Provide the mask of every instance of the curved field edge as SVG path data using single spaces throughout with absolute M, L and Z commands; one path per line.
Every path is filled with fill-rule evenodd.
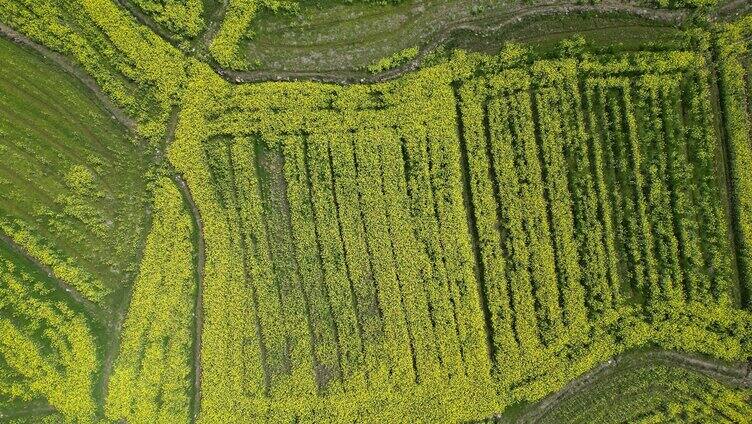
M 124 419 L 130 422 L 146 422 L 156 417 L 171 422 L 187 422 L 191 417 L 190 403 L 192 360 L 190 353 L 194 335 L 192 329 L 193 299 L 196 291 L 193 246 L 194 226 L 181 193 L 171 179 L 162 176 L 157 182 L 154 203 L 154 217 L 128 310 L 123 326 L 119 350 L 108 385 L 108 395 L 105 409 L 107 417 L 114 420 Z
M 108 330 L 102 331 L 96 326 L 99 336 L 97 350 L 101 357 L 103 366 L 97 373 L 96 381 L 92 382 L 92 393 L 98 399 L 104 399 L 108 397 L 109 381 L 115 359 L 123 354 L 121 344 L 121 331 L 124 325 L 130 328 L 130 332 L 138 331 L 134 323 L 125 323 L 131 302 L 131 291 L 134 285 L 122 288 L 122 300 L 114 306 L 115 311 L 101 311 L 64 282 L 54 278 L 52 270 L 38 261 L 35 257 L 3 234 L 3 243 L 7 243 L 11 250 L 17 253 L 22 254 L 43 273 L 53 276 L 49 281 L 55 281 L 61 290 L 66 291 L 71 300 L 80 304 L 88 311 L 90 316 L 98 320 Z M 117 120 L 125 127 L 131 130 L 136 128 L 135 122 L 122 110 L 115 106 L 92 78 L 65 57 L 52 51 L 4 25 L 0 23 L 0 33 L 10 40 L 33 51 L 42 58 L 59 66 L 61 73 L 68 74 L 79 82 L 87 95 L 96 99 L 101 107 L 111 114 L 113 120 Z M 12 411 L 3 411 L 3 417 L 9 418 L 29 416 L 34 416 L 44 421 L 61 419 L 57 413 L 50 415 L 37 415 L 48 414 L 53 411 L 52 407 L 46 405 L 40 406 L 30 404 L 26 406 L 14 407 Z M 190 362 L 195 362 L 195 367 L 191 366 L 191 373 L 185 373 L 183 377 L 196 382 L 191 384 L 191 389 L 185 389 L 186 400 L 192 392 L 196 395 L 185 402 L 187 408 L 188 402 L 194 405 L 191 410 L 184 411 L 185 416 L 195 416 L 194 410 L 198 411 L 198 403 L 200 396 L 200 362 L 191 358 Z M 193 314 L 197 329 L 185 342 L 188 346 L 193 345 L 193 337 L 197 339 L 195 351 L 199 353 L 201 312 L 200 287 L 196 305 L 191 304 L 191 310 L 196 309 L 198 313 L 182 313 L 187 318 Z M 179 176 L 175 176 L 175 183 L 185 198 L 180 197 L 179 201 L 191 206 L 191 198 L 186 186 Z M 203 245 L 200 222 L 198 216 L 193 225 L 197 226 L 198 232 L 194 234 L 196 240 L 191 239 L 189 243 L 198 243 L 199 247 Z M 203 251 L 201 247 L 198 252 L 197 268 L 202 270 Z M 166 218 L 162 217 L 160 222 L 150 222 L 149 226 L 156 225 L 163 227 L 168 227 L 173 224 L 162 222 Z M 148 396 L 139 406 L 148 410 Z M 153 273 L 154 269 L 141 269 L 140 273 Z M 166 202 L 165 196 L 157 196 L 156 201 Z M 103 403 L 97 400 L 98 408 L 100 415 Z M 168 127 L 167 143 L 171 141 L 171 132 Z M 164 181 L 161 181 L 160 193 L 164 192 Z M 153 276 L 149 278 L 140 275 L 139 279 L 150 278 L 154 280 Z M 190 210 L 196 213 L 195 204 Z M 151 240 L 151 246 L 159 241 Z M 139 267 L 148 268 L 142 262 Z M 143 287 L 139 298 L 143 299 Z M 140 391 L 139 395 L 144 395 L 148 392 Z M 191 265 L 185 269 L 194 269 Z M 148 148 L 144 151 L 149 152 L 152 148 Z M 143 389 L 143 385 L 135 384 Z M 123 376 L 117 378 L 123 381 Z M 190 285 L 194 285 L 191 278 Z M 127 358 L 120 360 L 127 362 Z M 141 286 L 147 285 L 141 282 Z
M 112 313 L 120 292 L 132 277 L 147 218 L 147 170 L 150 166 L 148 155 L 126 128 L 122 127 L 91 93 L 86 84 L 57 69 L 47 58 L 2 38 L 0 52 L 6 65 L 2 74 L 3 113 L 0 128 L 4 136 L 1 148 L 5 159 L 0 170 L 1 192 L 0 231 L 34 257 L 58 278 L 74 289 L 80 297 L 97 305 L 104 317 Z
M 707 396 L 717 396 L 720 401 L 722 397 L 719 393 L 734 392 L 740 394 L 740 399 L 749 398 L 752 394 L 752 380 L 749 363 L 729 363 L 681 352 L 657 350 L 627 352 L 612 358 L 567 384 L 563 389 L 535 403 L 516 405 L 490 418 L 485 422 L 504 423 L 524 423 L 549 422 L 546 417 L 558 414 L 566 414 L 567 405 L 583 405 L 611 400 L 621 402 L 616 408 L 613 404 L 608 407 L 618 415 L 621 412 L 625 413 L 631 409 L 628 405 L 631 399 L 624 399 L 624 389 L 633 395 L 639 390 L 649 390 L 655 382 L 642 378 L 638 379 L 644 386 L 629 385 L 622 387 L 621 380 L 629 382 L 630 374 L 639 373 L 647 369 L 666 367 L 689 372 L 688 374 L 675 379 L 676 384 L 701 376 L 719 383 L 719 385 L 699 386 L 695 395 L 701 400 L 704 396 L 709 407 L 713 409 L 713 399 Z M 659 392 L 660 396 L 671 399 L 673 394 L 671 388 L 663 387 L 664 392 Z M 687 402 L 677 396 L 676 401 Z M 588 417 L 580 415 L 579 420 Z M 603 412 L 600 409 L 592 412 Z M 617 389 L 611 390 L 612 385 Z

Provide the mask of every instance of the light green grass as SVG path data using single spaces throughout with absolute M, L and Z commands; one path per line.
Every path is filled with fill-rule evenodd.
M 147 201 L 148 151 L 133 139 L 93 98 L 79 82 L 36 55 L 4 39 L 0 39 L 0 60 L 4 64 L 0 70 L 0 149 L 3 160 L 0 164 L 0 222 L 4 232 L 33 254 L 43 251 L 48 258 L 38 258 L 57 271 L 63 269 L 50 262 L 64 263 L 69 272 L 57 276 L 62 279 L 75 274 L 74 281 L 66 281 L 102 305 L 108 305 L 107 295 L 113 293 L 130 283 L 136 268 L 148 216 Z M 29 232 L 34 240 L 18 237 L 23 232 Z

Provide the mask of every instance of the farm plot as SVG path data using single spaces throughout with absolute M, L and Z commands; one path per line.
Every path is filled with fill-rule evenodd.
M 422 74 L 397 86 L 341 88 L 309 84 L 303 90 L 281 84 L 240 88 L 232 96 L 234 106 L 210 122 L 195 114 L 214 113 L 211 99 L 203 98 L 183 109 L 182 122 L 201 119 L 207 132 L 195 133 L 195 125 L 180 125 L 169 156 L 185 175 L 204 219 L 207 248 L 204 330 L 202 352 L 204 370 L 202 414 L 206 420 L 232 420 L 232 416 L 285 419 L 300 418 L 344 421 L 367 415 L 395 421 L 406 414 L 445 418 L 461 401 L 477 412 L 474 402 L 496 396 L 490 384 L 490 367 L 462 195 L 457 134 L 453 116 L 441 112 L 455 109 L 451 85 L 434 86 L 434 81 L 451 74 Z M 417 101 L 398 103 L 405 95 Z M 200 166 L 182 167 L 197 159 Z M 429 103 L 427 89 L 434 94 Z
M 85 109 L 86 125 L 66 112 L 82 109 L 73 91 L 51 92 L 66 82 L 43 74 L 44 88 L 23 79 L 45 67 L 27 64 L 2 76 L 35 95 L 25 97 L 6 87 L 8 141 L 2 152 L 13 160 L 1 163 L 9 210 L 28 215 L 5 224 L 7 258 L 0 272 L 2 333 L 0 410 L 61 414 L 66 420 L 190 421 L 191 377 L 199 422 L 364 422 L 466 421 L 498 412 L 513 402 L 538 399 L 622 350 L 644 346 L 693 351 L 733 360 L 750 357 L 752 334 L 750 311 L 750 177 L 748 58 L 750 19 L 714 29 L 713 67 L 706 63 L 712 51 L 667 51 L 594 56 L 581 50 L 569 58 L 536 61 L 511 47 L 495 57 L 455 52 L 450 60 L 383 84 L 341 86 L 311 83 L 229 85 L 206 65 L 172 47 L 110 0 L 0 0 L 0 19 L 38 41 L 75 59 L 114 101 L 137 121 L 136 130 L 157 144 L 172 127 L 165 124 L 170 110 L 179 111 L 178 129 L 163 171 L 183 173 L 200 213 L 195 232 L 172 183 L 162 178 L 156 186 L 155 216 L 111 379 L 110 372 L 120 326 L 96 327 L 106 313 L 52 287 L 70 285 L 105 309 L 135 270 L 136 248 L 118 237 L 139 240 L 145 233 L 147 160 L 123 144 L 100 110 Z M 204 285 L 203 330 L 192 377 L 188 360 L 194 265 L 190 240 L 197 232 L 207 248 L 195 265 Z M 229 14 L 228 27 L 234 49 L 248 26 Z M 37 180 L 46 184 L 31 201 L 12 187 L 34 188 Z M 113 230 L 122 211 L 144 213 Z M 711 35 L 694 29 L 689 38 L 706 45 Z M 117 190 L 122 181 L 139 198 L 128 198 Z M 721 96 L 714 98 L 714 73 L 718 72 Z M 50 129 L 60 119 L 77 128 Z M 254 2 L 231 1 L 232 6 L 256 8 Z M 31 130 L 30 151 L 19 148 Z M 68 142 L 82 132 L 88 143 Z M 106 330 L 111 338 L 106 344 L 96 338 Z M 52 269 L 50 279 L 32 268 Z M 106 357 L 99 360 L 99 346 L 107 344 Z
M 386 84 L 339 86 L 310 83 L 271 83 L 231 87 L 201 66 L 193 70 L 190 92 L 168 157 L 191 186 L 204 221 L 207 247 L 202 420 L 209 422 L 248 417 L 271 420 L 356 420 L 473 419 L 518 400 L 536 400 L 619 351 L 648 344 L 702 352 L 731 359 L 745 356 L 750 314 L 742 310 L 726 211 L 720 149 L 710 95 L 710 80 L 703 52 L 677 51 L 538 61 L 511 69 L 485 55 L 466 55 Z
M 119 350 L 112 375 L 109 380 L 105 412 L 107 417 L 113 420 L 125 419 L 130 423 L 152 422 L 167 423 L 188 422 L 190 415 L 191 360 L 193 300 L 196 284 L 192 252 L 192 224 L 179 191 L 169 179 L 161 177 L 155 190 L 153 223 L 146 244 L 122 333 Z
M 69 75 L 61 73 L 48 62 L 5 39 L 0 39 L 0 55 L 5 66 L 0 70 L 0 153 L 3 158 L 0 164 L 0 235 L 11 239 L 28 253 L 53 271 L 56 277 L 64 281 L 88 299 L 105 308 L 111 307 L 114 300 L 110 295 L 128 285 L 135 272 L 139 249 L 146 229 L 148 195 L 145 176 L 149 161 L 142 147 L 94 101 L 84 87 Z
M 701 310 L 715 305 L 723 311 L 739 304 L 727 215 L 722 201 L 726 195 L 719 162 L 719 143 L 713 128 L 708 74 L 701 54 L 679 52 L 664 54 L 643 53 L 604 60 L 536 61 L 528 71 L 514 69 L 464 83 L 459 90 L 473 209 L 497 369 L 503 378 L 527 382 L 532 372 L 553 380 L 564 365 L 548 368 L 553 356 L 572 358 L 571 346 L 587 346 L 592 333 L 635 305 L 652 320 L 663 321 L 666 306 L 688 303 Z M 588 346 L 580 355 L 613 349 L 600 338 L 601 346 Z M 671 335 L 658 329 L 657 338 Z

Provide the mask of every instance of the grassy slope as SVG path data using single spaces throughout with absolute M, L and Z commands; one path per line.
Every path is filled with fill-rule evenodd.
M 0 107 L 5 111 L 0 118 L 0 148 L 3 158 L 0 168 L 0 216 L 7 221 L 19 221 L 62 258 L 69 258 L 75 266 L 90 274 L 112 292 L 129 283 L 134 272 L 146 226 L 148 200 L 146 179 L 148 163 L 145 149 L 137 144 L 126 131 L 97 104 L 81 84 L 39 57 L 4 39 L 0 39 L 0 57 L 4 65 L 0 71 Z

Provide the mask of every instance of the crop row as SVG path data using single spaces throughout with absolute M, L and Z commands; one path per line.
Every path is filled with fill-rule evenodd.
M 614 313 L 624 313 L 629 304 L 643 304 L 647 311 L 661 316 L 664 305 L 688 302 L 713 302 L 723 308 L 736 303 L 736 287 L 727 232 L 729 227 L 722 203 L 710 199 L 723 199 L 707 76 L 704 70 L 678 72 L 666 63 L 668 74 L 653 74 L 647 62 L 620 65 L 559 60 L 534 62 L 530 73 L 515 69 L 464 82 L 458 91 L 474 223 L 478 242 L 497 378 L 512 384 L 567 350 L 564 345 L 589 346 Z M 599 73 L 633 72 L 639 67 L 644 68 L 642 76 L 603 76 Z
M 728 25 L 718 35 L 716 41 L 719 64 L 719 74 L 725 130 L 728 148 L 729 164 L 731 179 L 730 184 L 733 188 L 733 208 L 736 227 L 739 271 L 743 287 L 746 309 L 752 308 L 752 214 L 752 179 L 750 163 L 752 163 L 752 150 L 750 130 L 752 125 L 748 107 L 750 95 L 745 84 L 748 73 L 744 66 L 742 58 L 749 52 L 748 38 L 752 31 L 752 17 L 748 16 L 739 21 Z
M 494 70 L 486 76 L 463 74 L 467 58 L 419 71 L 395 82 L 365 86 L 272 83 L 231 88 L 207 71 L 196 71 L 169 159 L 184 173 L 206 222 L 206 314 L 202 416 L 207 422 L 230 420 L 238 414 L 275 419 L 315 417 L 343 422 L 367 415 L 392 419 L 406 413 L 430 413 L 436 396 L 480 410 L 511 399 L 536 399 L 619 350 L 651 343 L 733 357 L 744 353 L 744 314 L 734 308 L 736 284 L 724 205 L 715 200 L 724 196 L 707 71 L 690 68 L 702 56 L 688 51 L 535 62 L 527 69 Z M 414 401 L 398 400 L 408 392 Z

